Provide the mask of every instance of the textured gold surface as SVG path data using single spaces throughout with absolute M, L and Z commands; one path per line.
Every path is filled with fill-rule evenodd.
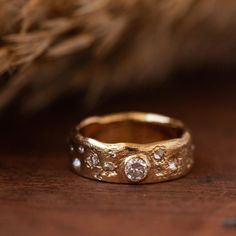
M 121 113 L 99 117 L 95 117 L 89 118 L 81 122 L 73 131 L 70 141 L 70 148 L 73 158 L 73 162 L 79 160 L 79 166 L 73 166 L 75 171 L 80 175 L 89 178 L 107 182 L 122 183 L 134 183 L 138 184 L 160 182 L 178 178 L 188 173 L 193 164 L 193 147 L 190 133 L 184 126 L 182 122 L 165 116 L 155 114 L 135 112 L 130 112 L 126 113 Z M 119 131 L 125 122 L 132 122 L 123 127 L 128 136 L 135 137 L 135 140 L 143 136 L 142 143 L 125 142 L 109 143 L 102 142 L 93 137 L 93 138 L 87 136 L 86 133 L 96 133 L 98 137 L 102 132 L 106 134 L 106 127 L 111 124 L 117 125 L 116 133 L 108 132 L 110 138 L 119 137 Z M 130 181 L 125 173 L 125 164 L 128 158 L 137 156 L 147 160 L 147 174 L 144 179 L 138 181 Z M 161 129 L 165 130 L 160 132 L 156 136 L 162 139 L 155 142 L 147 143 L 144 142 L 145 139 L 149 140 L 148 131 L 143 130 L 139 132 L 139 125 L 149 124 L 153 125 L 153 133 L 155 133 L 154 128 Z M 176 131 L 176 138 L 174 133 L 173 138 L 169 138 L 163 131 L 169 131 L 173 133 Z M 135 127 L 131 129 L 133 122 L 136 122 Z M 86 130 L 90 130 L 88 129 L 96 130 L 92 132 Z M 166 135 L 166 138 L 160 137 Z M 124 136 L 122 133 L 120 136 Z

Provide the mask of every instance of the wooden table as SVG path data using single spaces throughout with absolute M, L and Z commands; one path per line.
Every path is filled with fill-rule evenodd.
M 210 73 L 195 79 L 181 78 L 165 83 L 160 88 L 150 88 L 113 95 L 110 99 L 97 105 L 96 109 L 88 112 L 79 102 L 72 102 L 72 98 L 65 101 L 63 105 L 57 105 L 31 118 L 13 118 L 9 115 L 1 120 L 0 136 L 0 236 L 21 236 L 30 235 L 39 236 L 68 235 L 85 236 L 90 235 L 103 236 L 130 235 L 128 236 L 151 235 L 236 235 L 236 80 L 230 75 L 225 74 L 214 76 Z M 92 114 L 100 114 L 123 110 L 136 110 L 157 112 L 176 117 L 185 121 L 192 131 L 196 148 L 196 163 L 194 169 L 187 177 L 174 181 L 157 184 L 138 186 L 123 185 L 100 183 L 76 176 L 70 169 L 69 160 L 66 147 L 66 137 L 71 127 L 83 117 Z

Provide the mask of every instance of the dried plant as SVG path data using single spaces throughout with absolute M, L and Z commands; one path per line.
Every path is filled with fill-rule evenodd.
M 96 99 L 103 90 L 110 91 L 125 88 L 133 79 L 136 85 L 152 81 L 160 81 L 176 68 L 209 64 L 216 65 L 235 64 L 236 54 L 236 0 L 115 0 L 10 0 L 0 0 L 0 73 L 3 75 L 0 80 L 0 110 L 21 95 L 21 108 L 35 110 L 42 108 L 63 95 L 86 89 L 89 99 Z

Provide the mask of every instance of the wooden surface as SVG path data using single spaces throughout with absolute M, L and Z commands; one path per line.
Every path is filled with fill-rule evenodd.
M 164 84 L 160 89 L 146 88 L 146 92 L 133 91 L 129 93 L 115 95 L 105 102 L 99 104 L 93 112 L 82 112 L 86 110 L 78 103 L 71 103 L 72 98 L 62 106 L 57 106 L 29 119 L 6 117 L 1 120 L 0 142 L 0 236 L 14 235 L 21 236 L 30 235 L 39 236 L 68 235 L 85 236 L 89 235 L 104 236 L 128 235 L 132 236 L 147 235 L 236 235 L 236 82 L 234 78 L 230 79 L 228 75 L 221 75 L 216 78 L 211 75 L 212 79 L 198 78 L 193 83 L 189 78 L 177 80 Z M 68 156 L 66 148 L 66 137 L 71 127 L 83 117 L 92 114 L 101 114 L 123 110 L 135 110 L 157 112 L 176 117 L 185 121 L 192 131 L 196 148 L 196 164 L 191 174 L 179 180 L 157 184 L 138 186 L 122 185 L 99 183 L 76 176 L 70 169 Z

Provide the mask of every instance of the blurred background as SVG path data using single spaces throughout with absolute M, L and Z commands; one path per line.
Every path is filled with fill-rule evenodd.
M 139 90 L 145 90 L 146 86 L 156 87 L 159 93 L 162 82 L 172 78 L 177 71 L 202 70 L 227 70 L 235 67 L 236 57 L 236 35 L 235 31 L 236 19 L 236 3 L 232 0 L 223 1 L 219 0 L 204 1 L 184 0 L 161 0 L 157 1 L 125 0 L 114 1 L 104 0 L 60 0 L 56 1 L 28 0 L 14 0 L 10 2 L 6 0 L 1 0 L 0 19 L 0 71 L 2 75 L 0 83 L 0 108 L 2 112 L 11 105 L 16 104 L 15 108 L 16 112 L 31 113 L 37 112 L 58 101 L 62 101 L 69 96 L 81 94 L 83 102 L 88 109 L 95 108 L 102 98 L 108 98 L 112 95 L 128 91 Z M 198 79 L 188 76 L 191 81 Z
M 115 1 L 105 0 L 0 0 L 0 181 L 0 206 L 1 212 L 0 231 L 1 235 L 119 235 L 127 231 L 130 235 L 153 235 L 157 233 L 164 235 L 184 235 L 226 235 L 236 232 L 236 163 L 235 159 L 236 127 L 236 2 L 232 0 L 119 0 Z M 130 110 L 160 113 L 182 119 L 192 131 L 196 148 L 196 164 L 191 174 L 185 178 L 167 183 L 139 187 L 133 186 L 101 184 L 78 177 L 70 170 L 70 163 L 67 152 L 67 137 L 72 127 L 82 119 L 88 116 Z M 122 224 L 122 228 L 117 229 L 118 224 Z M 93 228 L 89 225 L 93 220 Z

